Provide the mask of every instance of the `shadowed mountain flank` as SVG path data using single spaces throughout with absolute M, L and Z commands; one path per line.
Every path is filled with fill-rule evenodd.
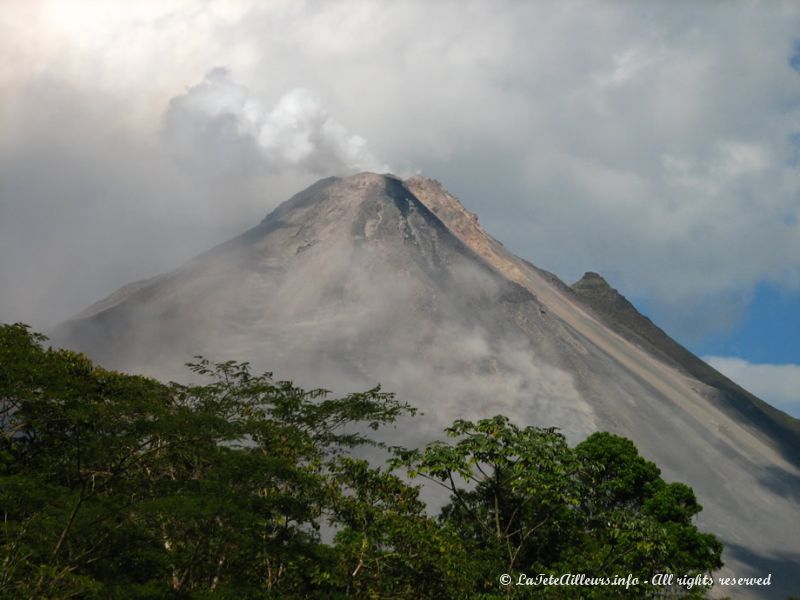
M 643 315 L 621 294 L 609 285 L 603 277 L 593 272 L 586 272 L 582 278 L 571 286 L 576 295 L 606 324 L 616 332 L 676 368 L 713 388 L 718 392 L 714 396 L 720 406 L 735 413 L 763 435 L 767 439 L 771 439 L 780 446 L 783 453 L 796 464 L 800 463 L 800 421 L 764 402 L 726 377 L 671 338 L 647 317 Z
M 197 353 L 216 359 L 246 360 L 306 387 L 323 387 L 342 392 L 381 384 L 424 412 L 409 425 L 400 423 L 389 442 L 413 445 L 428 441 L 454 419 L 505 414 L 518 423 L 560 427 L 573 443 L 595 430 L 608 430 L 632 438 L 645 456 L 660 464 L 666 478 L 690 483 L 704 507 L 700 524 L 736 546 L 737 553 L 727 553 L 725 573 L 734 575 L 783 564 L 768 597 L 784 597 L 800 587 L 800 566 L 793 564 L 800 532 L 800 469 L 798 424 L 729 381 L 672 340 L 609 287 L 591 275 L 571 288 L 554 276 L 513 255 L 483 230 L 477 219 L 435 180 L 364 173 L 350 177 L 324 179 L 283 203 L 255 227 L 169 273 L 127 286 L 59 327 L 53 334 L 55 342 L 84 351 L 103 365 L 170 378 L 184 377 L 182 363 Z M 761 563 L 746 565 L 742 557 L 765 557 Z

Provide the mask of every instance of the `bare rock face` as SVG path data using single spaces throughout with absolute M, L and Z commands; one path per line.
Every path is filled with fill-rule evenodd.
M 784 598 L 800 589 L 800 433 L 799 423 L 738 387 L 669 338 L 598 275 L 590 273 L 572 287 L 512 254 L 483 230 L 477 219 L 435 181 L 416 176 L 406 181 L 390 176 L 365 173 L 350 177 L 324 179 L 282 204 L 256 227 L 165 275 L 127 286 L 60 327 L 52 337 L 58 342 L 84 351 L 106 366 L 171 378 L 186 376 L 181 364 L 198 353 L 218 360 L 239 359 L 305 385 L 347 392 L 380 384 L 422 409 L 411 427 L 397 427 L 392 441 L 413 445 L 430 440 L 455 418 L 478 418 L 503 413 L 519 423 L 560 427 L 573 443 L 595 430 L 609 430 L 632 438 L 645 456 L 660 464 L 667 478 L 690 483 L 704 507 L 699 525 L 719 535 L 726 545 L 724 574 L 764 576 L 773 573 L 771 588 L 723 590 L 725 594 Z

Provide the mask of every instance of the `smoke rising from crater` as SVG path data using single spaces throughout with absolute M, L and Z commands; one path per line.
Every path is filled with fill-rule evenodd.
M 164 117 L 162 136 L 167 145 L 178 158 L 192 166 L 224 172 L 243 173 L 252 169 L 274 172 L 290 169 L 321 175 L 344 174 L 360 171 L 389 171 L 388 166 L 377 160 L 368 149 L 365 138 L 350 132 L 327 112 L 320 99 L 310 90 L 299 88 L 287 92 L 270 108 L 253 95 L 247 87 L 235 81 L 227 68 L 217 67 L 207 72 L 203 81 L 189 88 L 185 94 L 172 98 Z

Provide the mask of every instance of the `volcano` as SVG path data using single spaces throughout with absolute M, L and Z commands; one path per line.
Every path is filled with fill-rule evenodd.
M 478 220 L 435 180 L 363 173 L 349 177 L 323 179 L 279 206 L 255 227 L 166 274 L 128 285 L 59 327 L 52 335 L 57 343 L 83 351 L 104 366 L 169 378 L 184 377 L 183 363 L 198 353 L 218 360 L 241 359 L 307 387 L 324 387 L 341 393 L 381 385 L 424 413 L 390 434 L 408 446 L 429 441 L 456 418 L 474 419 L 503 413 L 517 423 L 559 427 L 573 443 L 600 429 L 631 437 L 643 455 L 659 464 L 666 479 L 691 484 L 704 508 L 698 525 L 718 535 L 726 546 L 724 575 L 764 577 L 773 574 L 770 588 L 727 588 L 720 594 L 783 598 L 800 588 L 800 423 L 736 385 L 670 338 L 595 272 L 571 286 L 511 253 L 484 231 Z

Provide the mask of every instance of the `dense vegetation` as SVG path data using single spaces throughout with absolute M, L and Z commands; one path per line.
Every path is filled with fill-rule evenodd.
M 386 449 L 390 459 L 380 468 L 354 457 L 358 447 L 373 443 L 367 434 L 414 410 L 377 389 L 333 399 L 323 390 L 306 391 L 249 370 L 247 364 L 199 361 L 190 368 L 204 379 L 202 385 L 170 384 L 102 369 L 80 354 L 43 348 L 44 339 L 21 325 L 0 326 L 0 595 L 4 598 L 437 598 L 500 598 L 517 597 L 590 598 L 643 597 L 652 591 L 642 582 L 654 573 L 699 574 L 720 567 L 721 545 L 713 536 L 699 532 L 691 520 L 701 510 L 689 486 L 664 482 L 656 465 L 640 457 L 630 440 L 598 432 L 572 449 L 556 429 L 519 428 L 501 416 L 476 422 L 458 421 L 447 430 L 447 438 L 416 450 Z M 637 575 L 642 583 L 633 587 L 501 586 L 499 576 L 508 573 L 516 584 L 519 575 L 582 573 L 591 576 Z M 420 499 L 414 478 L 446 487 L 451 501 L 434 517 Z

